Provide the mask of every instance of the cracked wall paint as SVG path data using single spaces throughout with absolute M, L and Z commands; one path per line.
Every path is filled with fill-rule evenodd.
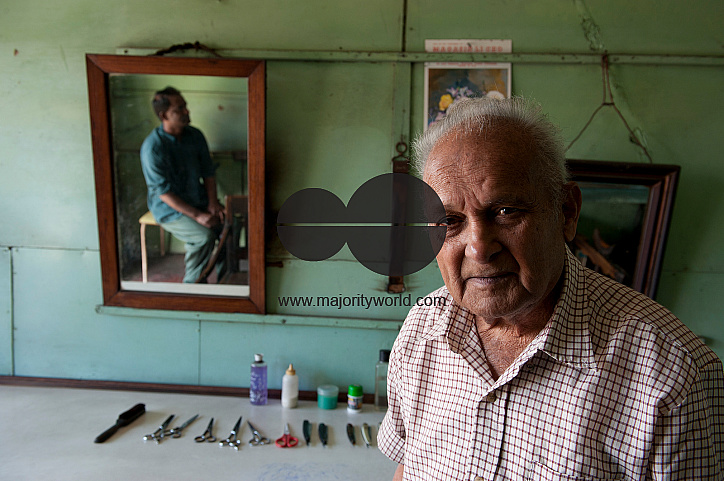
M 599 26 L 596 24 L 583 0 L 574 0 L 581 21 L 581 25 L 585 36 L 588 41 L 590 49 L 595 52 L 605 52 L 605 47 L 601 36 L 601 32 Z
M 591 14 L 584 0 L 574 0 L 575 5 L 580 19 L 582 30 L 591 50 L 595 52 L 606 53 L 607 50 L 602 39 L 601 30 Z M 609 68 L 609 85 L 611 97 L 609 100 L 604 98 L 604 102 L 608 101 L 615 102 L 625 119 L 636 118 L 629 107 L 623 87 L 615 80 Z M 645 131 L 640 126 L 632 127 L 633 135 L 647 149 L 645 141 L 646 137 Z M 638 155 L 641 161 L 647 161 L 648 159 L 643 149 L 639 149 Z M 636 140 L 630 138 L 631 143 L 636 144 Z

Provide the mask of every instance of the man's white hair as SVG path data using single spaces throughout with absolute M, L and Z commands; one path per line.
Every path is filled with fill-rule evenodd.
M 540 105 L 533 101 L 519 97 L 506 99 L 469 98 L 456 101 L 449 109 L 445 117 L 433 124 L 413 142 L 413 167 L 420 176 L 424 175 L 426 162 L 434 146 L 452 130 L 462 134 L 484 133 L 492 131 L 501 126 L 514 126 L 517 130 L 527 133 L 532 139 L 537 152 L 536 156 L 542 167 L 542 177 L 538 180 L 544 184 L 546 191 L 550 193 L 555 203 L 559 205 L 563 197 L 563 186 L 570 178 L 566 167 L 564 143 L 558 127 L 549 120 L 548 116 L 543 113 Z

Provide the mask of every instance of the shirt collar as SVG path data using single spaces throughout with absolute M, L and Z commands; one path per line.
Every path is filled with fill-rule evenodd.
M 595 368 L 595 360 L 589 326 L 589 313 L 590 309 L 588 303 L 585 268 L 566 246 L 566 254 L 564 266 L 563 285 L 560 296 L 548 325 L 541 334 L 545 334 L 542 340 L 541 350 L 558 361 L 577 367 L 591 369 Z
M 160 136 L 178 143 L 179 139 L 173 135 L 165 131 L 163 127 L 163 123 L 156 128 L 156 129 Z M 182 133 L 182 137 L 186 134 L 188 126 L 185 126 Z
M 447 300 L 444 307 L 439 312 L 433 312 L 434 318 L 429 326 L 424 331 L 420 337 L 425 340 L 431 340 L 442 336 L 446 337 L 451 348 L 454 352 L 458 352 L 463 346 L 465 340 L 470 330 L 474 325 L 474 316 L 467 309 L 456 303 L 447 289 L 448 288 L 444 286 L 435 293 L 446 296 Z

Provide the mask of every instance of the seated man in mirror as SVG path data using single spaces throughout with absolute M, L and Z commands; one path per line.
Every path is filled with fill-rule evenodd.
M 184 283 L 205 282 L 200 276 L 212 255 L 223 222 L 224 210 L 217 198 L 215 170 L 204 135 L 200 130 L 190 126 L 190 114 L 185 100 L 179 91 L 171 86 L 155 93 L 152 104 L 155 113 L 162 123 L 147 136 L 142 145 L 140 153 L 141 163 L 148 190 L 148 206 L 156 221 L 167 231 L 185 243 L 185 274 L 183 279 Z M 223 265 L 216 267 L 220 279 Z

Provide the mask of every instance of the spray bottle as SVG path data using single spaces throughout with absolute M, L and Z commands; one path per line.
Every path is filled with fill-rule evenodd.
M 254 354 L 255 360 L 251 365 L 250 382 L 250 401 L 252 405 L 263 405 L 267 404 L 268 391 L 267 378 L 267 366 L 263 359 L 263 354 Z

